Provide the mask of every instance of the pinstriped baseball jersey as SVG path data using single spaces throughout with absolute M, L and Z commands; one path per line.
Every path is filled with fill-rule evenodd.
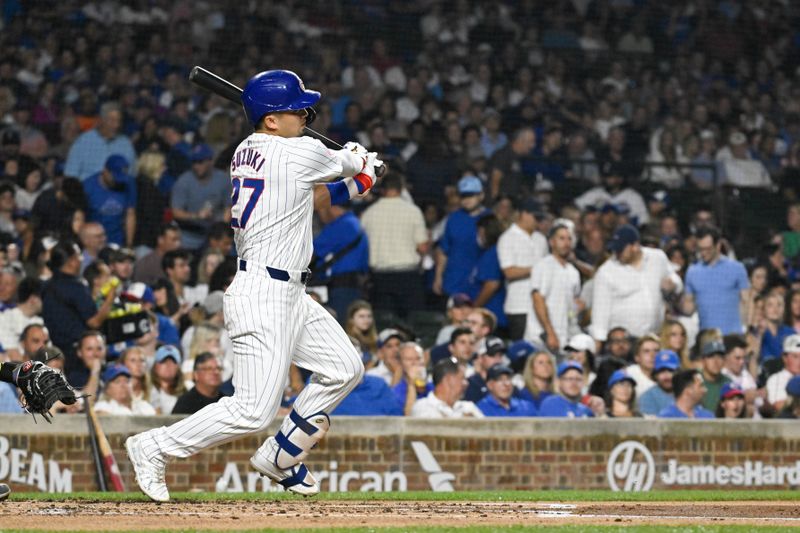
M 313 201 L 313 187 L 315 183 L 342 175 L 342 164 L 320 141 L 308 137 L 286 138 L 260 133 L 253 133 L 238 146 L 231 161 L 230 172 L 232 183 L 232 222 L 236 247 L 239 257 L 252 262 L 286 270 L 304 270 L 308 265 L 313 253 L 312 231 Z

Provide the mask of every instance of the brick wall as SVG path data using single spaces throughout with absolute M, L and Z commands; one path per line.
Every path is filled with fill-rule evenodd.
M 431 490 L 431 485 L 458 490 L 525 489 L 609 489 L 609 457 L 617 451 L 611 475 L 619 488 L 699 488 L 725 485 L 729 488 L 785 488 L 800 485 L 800 426 L 791 422 L 712 421 L 700 423 L 683 421 L 565 420 L 538 419 L 441 421 L 383 418 L 340 418 L 307 463 L 312 472 L 321 472 L 323 490 L 409 490 Z M 84 417 L 59 416 L 53 426 L 35 425 L 28 418 L 0 416 L 1 427 L 16 428 L 13 433 L 0 433 L 0 479 L 19 491 L 64 485 L 65 470 L 70 470 L 72 491 L 97 490 L 96 475 Z M 250 473 L 248 458 L 277 425 L 266 433 L 249 436 L 170 464 L 167 479 L 171 490 L 265 490 L 269 485 Z M 176 419 L 100 417 L 129 490 L 135 487 L 123 445 L 126 436 Z M 419 459 L 415 446 L 435 461 Z M 745 481 L 731 482 L 739 474 Z

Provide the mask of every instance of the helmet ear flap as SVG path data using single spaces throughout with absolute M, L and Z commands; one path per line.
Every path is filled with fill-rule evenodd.
M 307 126 L 312 124 L 316 118 L 317 114 L 316 110 L 312 107 L 305 108 L 306 112 L 307 110 L 306 124 Z

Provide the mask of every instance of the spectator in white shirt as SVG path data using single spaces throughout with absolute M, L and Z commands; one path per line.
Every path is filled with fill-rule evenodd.
M 525 339 L 537 343 L 544 339 L 550 351 L 556 352 L 563 348 L 567 342 L 571 325 L 577 326 L 577 313 L 582 306 L 579 297 L 581 287 L 579 271 L 568 261 L 572 251 L 572 233 L 566 224 L 556 224 L 549 230 L 549 242 L 551 253 L 537 263 L 531 272 L 530 281 L 532 308 L 528 313 Z
M 411 416 L 421 418 L 463 418 L 468 417 L 483 418 L 483 414 L 474 403 L 460 400 L 468 384 L 465 378 L 465 365 L 454 358 L 447 358 L 438 362 L 433 368 L 433 379 L 434 389 L 424 398 L 417 400 L 412 407 Z
M 800 375 L 800 335 L 795 334 L 786 338 L 783 343 L 783 369 L 769 377 L 766 383 L 767 396 L 767 400 L 775 411 L 780 411 L 783 407 L 787 399 L 786 387 L 790 379 L 795 376 Z
M 728 378 L 744 392 L 745 399 L 748 405 L 754 405 L 757 409 L 763 401 L 765 394 L 764 389 L 758 389 L 756 381 L 747 368 L 747 350 L 748 346 L 746 341 L 741 335 L 731 334 L 724 337 L 725 354 L 724 355 L 724 366 L 721 373 Z
M 130 384 L 130 373 L 126 367 L 121 365 L 111 365 L 102 373 L 102 379 L 104 383 L 104 390 L 94 407 L 97 414 L 120 415 L 138 415 L 147 416 L 156 414 L 155 409 L 148 403 L 141 399 L 133 399 Z
M 680 293 L 683 288 L 682 280 L 672 269 L 668 258 L 662 250 L 642 247 L 638 230 L 630 225 L 623 225 L 616 230 L 608 245 L 614 255 L 599 268 L 595 277 L 592 301 L 592 323 L 589 331 L 597 341 L 605 341 L 608 332 L 612 326 L 622 326 L 634 336 L 640 336 L 653 331 L 658 331 L 663 320 L 665 306 L 664 295 Z
M 473 301 L 466 293 L 457 293 L 450 296 L 446 306 L 448 319 L 450 323 L 442 327 L 439 331 L 436 338 L 435 345 L 445 344 L 449 342 L 451 334 L 456 328 L 467 326 L 467 318 L 473 309 Z
M 180 351 L 173 345 L 163 345 L 156 350 L 150 375 L 152 386 L 150 392 L 150 402 L 158 414 L 170 414 L 173 409 L 178 398 L 186 392 L 186 388 L 180 368 L 182 357 Z
M 42 302 L 41 295 L 42 283 L 39 279 L 32 277 L 27 277 L 20 281 L 17 290 L 17 306 L 0 314 L 0 344 L 5 350 L 16 349 L 19 345 L 21 334 L 26 327 L 32 324 L 43 324 L 43 320 L 40 315 L 42 308 Z
M 624 204 L 630 208 L 630 216 L 636 219 L 638 225 L 643 225 L 649 223 L 649 214 L 643 196 L 633 189 L 625 186 L 625 178 L 626 170 L 620 162 L 606 161 L 600 166 L 600 173 L 602 177 L 602 185 L 588 190 L 574 201 L 575 205 L 583 211 L 588 207 L 600 208 L 609 204 L 619 205 Z
M 739 187 L 772 188 L 772 183 L 768 171 L 760 161 L 751 157 L 747 144 L 747 137 L 743 132 L 736 131 L 731 133 L 728 146 L 721 149 L 717 154 L 717 160 L 721 162 L 724 178 L 723 184 Z
M 531 297 L 531 277 L 532 269 L 547 253 L 547 239 L 538 231 L 539 223 L 545 215 L 542 205 L 533 199 L 526 199 L 518 207 L 516 220 L 499 238 L 497 248 L 498 260 L 507 282 L 504 311 L 508 320 L 509 335 L 513 341 L 523 338 L 526 328 L 528 313 L 533 312 Z
M 639 338 L 634 354 L 635 363 L 627 368 L 628 374 L 636 383 L 636 391 L 643 394 L 656 384 L 652 377 L 656 357 L 659 353 L 660 343 L 658 337 L 651 333 L 648 333 Z

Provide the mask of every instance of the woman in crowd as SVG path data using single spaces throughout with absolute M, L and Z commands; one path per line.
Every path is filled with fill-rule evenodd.
M 785 307 L 783 295 L 777 292 L 772 292 L 766 298 L 764 304 L 764 319 L 763 324 L 760 329 L 761 333 L 761 360 L 781 357 L 783 351 L 782 347 L 784 339 L 794 333 L 794 329 L 784 324 L 784 313 Z
M 130 384 L 130 373 L 124 365 L 115 364 L 107 367 L 102 375 L 103 391 L 94 407 L 97 414 L 132 416 L 150 416 L 156 414 L 155 408 L 143 399 L 137 399 L 133 397 Z
M 785 314 L 784 324 L 793 329 L 794 333 L 800 333 L 800 289 L 793 289 L 786 295 Z
M 198 355 L 205 352 L 210 352 L 213 356 L 221 359 L 223 355 L 221 340 L 222 329 L 218 326 L 208 323 L 202 323 L 197 326 L 191 341 L 188 355 L 182 363 L 181 368 L 187 388 L 191 388 L 193 384 L 192 378 L 193 374 L 194 359 Z
M 120 356 L 118 363 L 124 365 L 128 370 L 130 374 L 130 383 L 133 399 L 142 399 L 150 403 L 150 390 L 151 386 L 149 376 L 147 372 L 147 359 L 143 350 L 135 345 L 126 349 Z
M 605 396 L 606 408 L 606 416 L 613 418 L 622 418 L 639 417 L 643 416 L 635 409 L 636 392 L 635 394 L 636 384 L 634 379 L 628 375 L 625 369 L 621 369 L 614 372 L 608 382 L 607 389 Z
M 757 326 L 757 297 L 765 295 L 767 289 L 768 273 L 768 269 L 766 265 L 762 264 L 757 264 L 750 269 L 749 274 L 750 287 L 744 291 L 744 295 L 740 302 L 740 314 L 742 322 L 747 326 Z
M 351 337 L 357 340 L 363 351 L 368 352 L 372 357 L 377 351 L 377 331 L 374 321 L 373 312 L 371 304 L 364 300 L 356 300 L 350 304 L 347 310 L 347 318 L 345 326 L 345 332 Z
M 727 383 L 722 386 L 720 393 L 720 400 L 715 412 L 716 418 L 735 419 L 746 418 L 746 405 L 744 391 L 735 384 Z
M 537 352 L 527 358 L 523 372 L 523 378 L 526 386 L 519 393 L 520 398 L 533 402 L 538 410 L 543 400 L 549 396 L 555 394 L 554 385 L 555 365 L 552 356 L 546 352 Z
M 683 364 L 687 363 L 689 359 L 689 353 L 686 330 L 684 326 L 676 320 L 670 319 L 666 319 L 662 325 L 659 336 L 661 343 L 661 349 L 671 350 L 679 355 Z
M 150 372 L 150 380 L 152 384 L 150 390 L 151 405 L 155 408 L 158 414 L 170 414 L 179 396 L 187 391 L 180 368 L 182 357 L 179 350 L 175 346 L 169 345 L 164 345 L 157 350 L 154 358 L 154 362 Z

